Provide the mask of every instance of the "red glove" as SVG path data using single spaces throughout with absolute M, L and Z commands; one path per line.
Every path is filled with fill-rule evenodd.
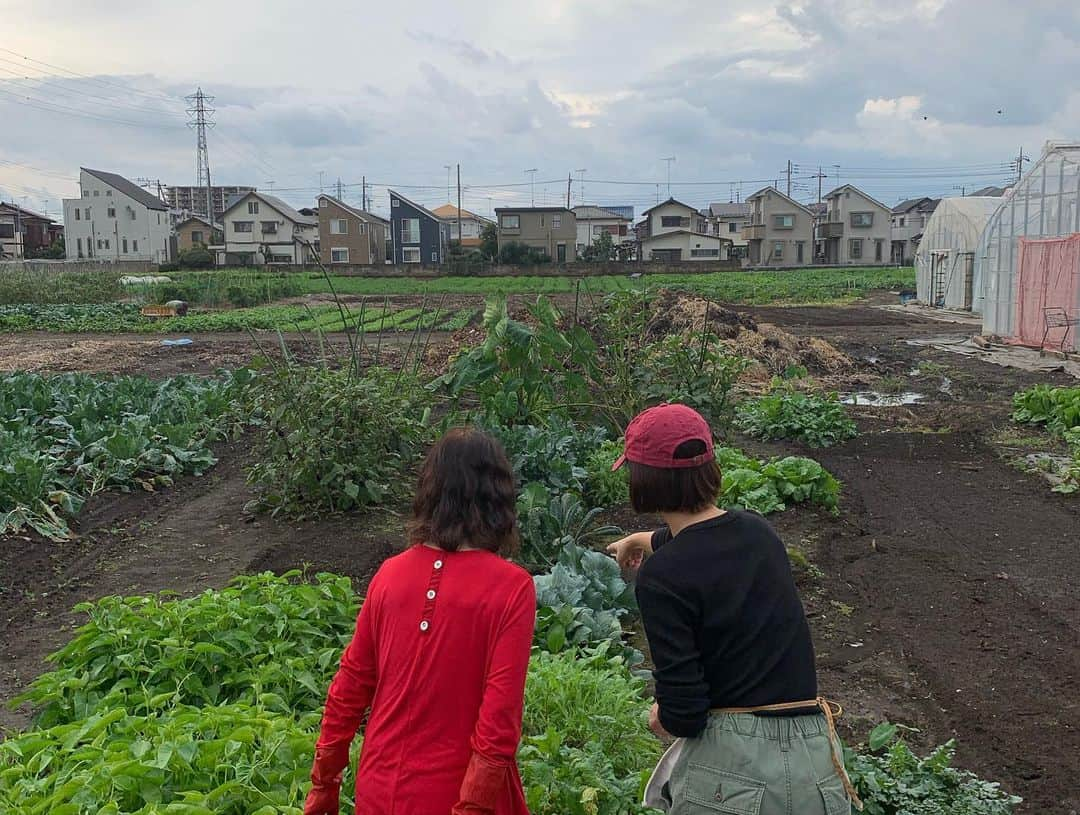
M 452 810 L 451 815 L 493 815 L 498 804 L 508 786 L 509 767 L 505 764 L 494 761 L 473 751 L 459 793 L 459 800 Z
M 339 815 L 339 797 L 343 771 L 349 762 L 350 741 L 344 741 L 324 747 L 317 747 L 311 775 L 312 788 L 306 799 L 303 811 L 304 815 Z

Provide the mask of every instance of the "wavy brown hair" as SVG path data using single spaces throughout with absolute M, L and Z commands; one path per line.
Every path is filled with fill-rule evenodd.
M 518 542 L 515 481 L 512 467 L 500 443 L 489 435 L 472 428 L 455 428 L 446 433 L 430 450 L 421 469 L 413 505 L 413 516 L 407 529 L 413 543 L 427 543 L 451 552 L 467 547 L 508 554 L 516 549 Z

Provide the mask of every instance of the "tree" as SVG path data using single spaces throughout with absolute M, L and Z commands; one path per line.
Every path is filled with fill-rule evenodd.
M 610 261 L 613 257 L 615 247 L 612 236 L 609 232 L 605 231 L 594 239 L 593 243 L 584 250 L 583 255 L 583 259 L 587 262 L 605 262 Z
M 498 254 L 498 241 L 497 228 L 495 224 L 489 223 L 484 226 L 481 232 L 481 237 L 480 250 L 488 259 L 495 260 Z

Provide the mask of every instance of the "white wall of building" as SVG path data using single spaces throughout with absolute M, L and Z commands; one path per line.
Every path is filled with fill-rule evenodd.
M 251 263 L 260 264 L 266 263 L 303 264 L 311 261 L 311 254 L 305 243 L 317 244 L 319 240 L 317 219 L 314 223 L 297 222 L 262 198 L 253 194 L 249 194 L 232 206 L 223 216 L 224 243 L 215 247 L 218 265 L 229 265 L 228 255 L 251 255 Z M 250 231 L 238 229 L 238 224 L 250 224 Z M 268 249 L 270 257 L 264 256 L 263 248 Z M 251 211 L 253 204 L 258 211 Z M 263 231 L 271 228 L 277 231 Z
M 68 260 L 91 257 L 104 261 L 146 261 L 163 264 L 169 260 L 170 223 L 167 210 L 153 210 L 83 170 L 80 174 L 80 198 L 63 200 L 66 252 Z

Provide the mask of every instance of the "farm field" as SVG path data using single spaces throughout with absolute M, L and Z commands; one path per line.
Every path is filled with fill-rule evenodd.
M 1013 421 L 1014 393 L 1035 386 L 1076 387 L 1064 373 L 1033 374 L 904 343 L 907 339 L 968 332 L 969 328 L 875 308 L 896 297 L 878 293 L 854 303 L 807 306 L 752 305 L 762 294 L 709 288 L 698 278 L 694 290 L 739 306 L 745 329 L 728 336 L 731 348 L 755 362 L 724 369 L 743 404 L 724 442 L 737 449 L 723 454 L 726 501 L 768 512 L 790 549 L 817 647 L 822 690 L 845 705 L 842 731 L 850 746 L 864 744 L 879 721 L 906 724 L 905 739 L 920 755 L 955 737 L 956 764 L 1024 798 L 1016 812 L 1067 811 L 1080 805 L 1074 778 L 1080 773 L 1080 708 L 1074 702 L 1080 679 L 1080 595 L 1071 576 L 1080 511 L 1076 496 L 1054 492 L 1044 476 L 1018 468 L 1014 460 L 1034 451 L 1067 450 L 1039 416 L 1045 401 L 1028 399 L 1034 425 Z M 401 548 L 406 495 L 384 486 L 407 470 L 408 450 L 420 448 L 426 431 L 414 422 L 382 426 L 386 418 L 364 412 L 363 388 L 384 387 L 399 400 L 387 413 L 419 417 L 425 400 L 394 379 L 351 384 L 331 371 L 315 374 L 282 371 L 261 396 L 298 395 L 297 416 L 315 393 L 340 387 L 343 413 L 323 430 L 327 445 L 355 444 L 337 426 L 367 422 L 398 439 L 390 461 L 370 462 L 371 482 L 320 492 L 295 464 L 325 455 L 317 445 L 299 451 L 288 474 L 272 467 L 287 451 L 256 439 L 260 429 L 220 426 L 204 443 L 217 462 L 201 476 L 170 470 L 168 484 L 96 491 L 70 520 L 76 539 L 58 542 L 27 526 L 0 539 L 0 701 L 12 700 L 49 666 L 43 657 L 66 643 L 87 616 L 71 607 L 101 597 L 224 588 L 236 576 L 301 569 L 347 576 L 358 598 L 381 561 Z M 142 374 L 151 378 L 238 368 L 259 356 L 293 355 L 302 371 L 330 350 L 371 362 L 372 340 L 359 352 L 339 333 L 320 348 L 309 327 L 283 334 L 276 347 L 257 348 L 246 334 L 192 328 L 192 345 L 172 348 L 126 330 L 14 333 L 0 337 L 0 370 Z M 568 493 L 604 510 L 596 520 L 634 530 L 646 522 L 630 515 L 616 483 L 591 480 L 541 464 L 562 458 L 603 462 L 612 452 L 588 427 L 624 421 L 614 406 L 554 443 L 519 429 L 500 429 L 524 481 L 545 487 L 531 492 L 522 508 L 532 547 L 522 551 L 539 570 L 585 568 L 544 543 L 552 538 L 545 499 Z M 573 663 L 549 664 L 567 649 L 550 630 L 572 626 L 543 616 L 545 636 L 530 677 L 533 706 L 526 782 L 559 764 L 558 747 L 544 741 L 552 688 L 578 681 Z M 452 350 L 478 347 L 484 332 L 475 325 L 426 334 L 422 349 L 407 330 L 387 336 L 378 350 L 382 364 L 431 376 L 444 372 Z M 487 403 L 504 428 L 529 426 L 541 404 L 489 390 L 463 366 L 445 384 L 463 387 L 465 410 Z M 919 401 L 898 407 L 840 406 L 828 392 L 918 393 Z M 656 341 L 694 335 L 681 320 L 705 317 L 675 297 L 662 301 L 668 323 L 657 327 Z M 354 297 L 393 294 L 390 312 L 418 321 L 417 293 L 348 290 L 354 279 L 339 279 L 340 291 Z M 633 615 L 611 597 L 608 606 L 573 622 L 595 633 L 614 619 L 633 629 Z M 835 279 L 780 300 L 851 300 Z M 447 313 L 479 315 L 484 303 L 468 291 L 447 294 Z M 525 311 L 533 297 L 513 297 L 507 312 L 542 332 L 547 313 Z M 610 754 L 608 782 L 630 789 L 634 767 Z M 338 594 L 326 613 L 338 632 L 356 599 Z M 0 726 L 30 727 L 30 706 L 0 711 Z M 565 310 L 594 308 L 569 287 L 554 299 Z M 275 784 L 301 783 L 307 772 L 300 757 Z M 221 710 L 220 727 L 247 720 L 244 709 Z M 304 717 L 288 724 L 300 745 L 313 724 Z M 581 749 L 580 733 L 561 733 L 563 748 Z M 718 422 L 731 406 L 706 399 Z M 604 538 L 578 534 L 584 551 Z M 315 711 L 323 678 L 303 711 Z M 865 762 L 855 780 L 873 785 Z M 253 700 L 228 697 L 222 702 L 244 706 Z M 802 399 L 802 392 L 827 394 L 817 401 Z M 630 722 L 625 738 L 643 737 Z M 628 698 L 645 698 L 628 683 Z M 631 681 L 618 671 L 608 682 Z M 116 727 L 148 727 L 128 720 Z

